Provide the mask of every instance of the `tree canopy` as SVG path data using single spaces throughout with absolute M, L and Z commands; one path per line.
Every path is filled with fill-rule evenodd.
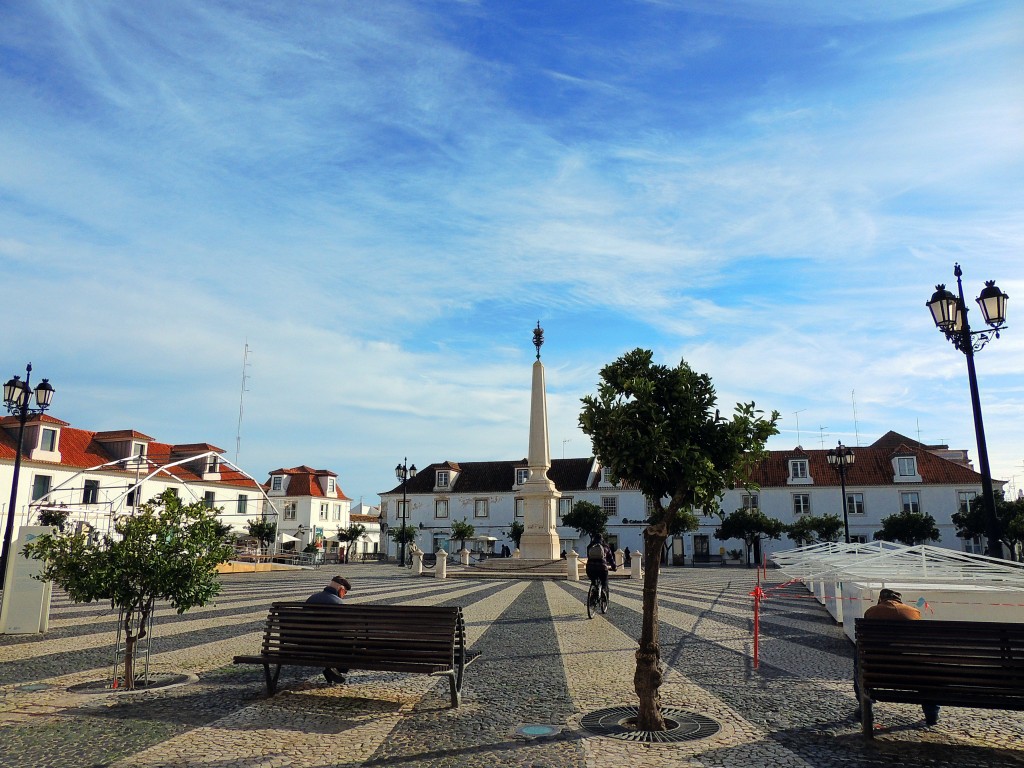
M 602 368 L 596 396 L 585 396 L 579 420 L 582 431 L 591 438 L 595 455 L 614 479 L 640 489 L 653 508 L 644 531 L 644 560 L 643 617 L 634 684 L 640 704 L 636 727 L 645 730 L 664 730 L 665 724 L 660 711 L 658 691 L 662 681 L 657 616 L 657 588 L 660 560 L 668 535 L 697 528 L 695 509 L 717 514 L 719 501 L 725 489 L 749 484 L 750 469 L 764 454 L 765 441 L 777 431 L 778 412 L 765 416 L 752 402 L 737 404 L 732 418 L 723 418 L 716 407 L 717 397 L 709 375 L 695 373 L 683 360 L 676 368 L 653 363 L 652 351 L 637 348 Z
M 40 526 L 51 526 L 57 528 L 59 532 L 64 532 L 70 514 L 70 510 L 59 508 L 48 507 L 40 510 L 37 516 L 37 521 Z
M 257 539 L 263 548 L 267 548 L 275 540 L 277 529 L 277 523 L 265 517 L 260 518 L 247 520 L 246 525 L 247 531 L 250 536 Z
M 786 527 L 786 532 L 789 537 L 800 545 L 823 542 L 837 542 L 842 538 L 845 530 L 843 520 L 840 516 L 833 514 L 818 516 L 803 514 L 794 522 Z
M 352 523 L 346 528 L 338 527 L 336 534 L 339 541 L 348 543 L 345 552 L 345 562 L 348 562 L 352 549 L 357 546 L 359 541 L 366 536 L 366 526 L 360 523 Z
M 1000 540 L 1006 546 L 1012 559 L 1019 559 L 1024 541 L 1024 497 L 1013 500 L 1006 500 L 1003 492 L 995 492 L 995 511 Z M 960 510 L 952 515 L 952 521 L 956 528 L 956 535 L 962 538 L 987 537 L 987 529 L 984 511 L 981 498 L 977 498 L 970 502 L 962 504 Z
M 881 520 L 882 528 L 874 533 L 873 539 L 901 543 L 908 546 L 912 546 L 940 540 L 940 532 L 933 517 L 924 513 L 907 510 L 902 511 L 886 517 Z
M 409 544 L 414 542 L 418 535 L 419 531 L 414 525 L 405 525 L 388 528 L 388 536 L 394 541 L 399 544 Z
M 475 534 L 475 527 L 464 519 L 460 521 L 453 521 L 451 525 L 451 534 L 453 539 L 460 541 L 460 551 L 465 549 L 465 539 L 471 539 Z
M 589 535 L 592 540 L 598 534 L 605 535 L 609 513 L 601 507 L 593 503 L 581 500 L 574 503 L 572 509 L 562 517 L 562 525 L 576 529 L 581 534 Z
M 716 530 L 714 536 L 720 540 L 739 539 L 743 540 L 747 550 L 747 560 L 750 561 L 750 553 L 757 541 L 764 538 L 779 539 L 786 530 L 786 525 L 781 521 L 768 516 L 758 508 L 754 507 L 738 509 L 722 518 L 721 524 Z
M 511 523 L 511 524 L 507 533 L 508 537 L 512 540 L 516 548 L 519 548 L 522 536 L 525 532 L 525 527 L 523 522 L 516 520 Z
M 194 607 L 206 605 L 221 590 L 215 567 L 233 556 L 233 549 L 226 544 L 214 511 L 202 501 L 185 504 L 169 489 L 131 514 L 119 516 L 114 523 L 114 535 L 107 534 L 97 541 L 83 533 L 61 533 L 43 536 L 25 547 L 26 554 L 44 562 L 39 579 L 57 584 L 77 603 L 110 599 L 112 606 L 123 611 L 122 624 L 125 640 L 125 687 L 134 688 L 134 650 L 138 641 L 145 637 L 149 618 L 156 600 L 166 600 L 180 614 Z

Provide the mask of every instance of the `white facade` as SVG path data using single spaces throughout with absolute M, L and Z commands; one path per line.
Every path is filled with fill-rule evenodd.
M 851 540 L 871 541 L 884 518 L 909 506 L 935 518 L 941 537 L 935 545 L 959 551 L 980 551 L 983 542 L 958 539 L 951 518 L 963 502 L 981 498 L 981 476 L 966 463 L 966 452 L 950 451 L 944 446 L 927 446 L 895 433 L 889 433 L 870 446 L 853 448 L 857 461 L 847 469 L 846 483 Z M 510 524 L 521 517 L 523 472 L 527 462 L 445 462 L 431 464 L 407 482 L 408 522 L 421 531 L 416 543 L 425 551 L 452 550 L 450 523 L 464 518 L 474 526 L 477 537 L 494 537 L 494 552 L 500 552 L 503 545 L 515 547 L 508 535 Z M 724 494 L 719 510 L 726 514 L 745 506 L 757 506 L 768 515 L 790 525 L 803 514 L 843 516 L 842 494 L 838 473 L 826 462 L 826 450 L 807 451 L 799 447 L 791 451 L 771 451 L 754 474 L 759 491 L 729 490 Z M 592 459 L 554 459 L 549 474 L 560 494 L 558 528 L 561 548 L 580 552 L 584 543 L 575 530 L 561 526 L 561 517 L 576 501 L 587 501 L 612 510 L 607 529 L 613 544 L 621 549 L 641 550 L 648 503 L 638 490 L 617 487 L 606 480 L 597 461 Z M 701 517 L 699 530 L 669 540 L 664 561 L 674 564 L 692 563 L 695 552 L 716 556 L 722 551 L 745 548 L 740 540 L 719 541 L 713 535 L 721 520 L 717 517 Z M 401 525 L 402 486 L 381 494 L 381 513 L 390 527 Z M 762 542 L 762 555 L 792 548 L 795 544 L 783 535 L 782 540 Z
M 280 469 L 272 471 L 264 489 L 279 511 L 278 538 L 281 549 L 301 551 L 310 543 L 327 553 L 338 548 L 337 533 L 339 529 L 347 529 L 351 522 L 351 499 L 344 494 L 338 483 L 336 473 L 328 470 L 318 470 L 304 465 L 289 469 Z
M 20 526 L 34 524 L 42 508 L 51 507 L 69 512 L 69 525 L 84 525 L 104 533 L 111 529 L 113 517 L 173 488 L 186 501 L 201 500 L 222 511 L 220 517 L 238 531 L 244 530 L 246 519 L 264 512 L 264 496 L 259 483 L 224 460 L 222 450 L 207 443 L 176 445 L 163 443 L 134 430 L 96 432 L 81 430 L 46 414 L 30 417 L 26 426 L 15 509 L 13 541 Z M 6 524 L 13 477 L 18 428 L 17 420 L 11 417 L 0 420 L 0 511 Z

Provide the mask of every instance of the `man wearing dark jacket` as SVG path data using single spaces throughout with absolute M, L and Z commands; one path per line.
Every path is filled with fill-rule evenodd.
M 340 576 L 334 576 L 328 586 L 307 598 L 306 603 L 312 604 L 335 605 L 342 605 L 344 596 L 351 590 L 351 586 L 347 579 Z M 345 675 L 348 669 L 326 667 L 322 670 L 325 678 L 331 684 L 341 684 L 345 682 Z
M 328 586 L 321 591 L 315 593 L 305 600 L 308 603 L 318 604 L 341 605 L 343 602 L 343 598 L 351 588 L 350 583 L 344 578 L 340 576 L 334 576 Z

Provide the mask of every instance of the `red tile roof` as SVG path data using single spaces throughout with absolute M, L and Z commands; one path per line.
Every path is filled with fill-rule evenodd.
M 330 477 L 337 478 L 337 474 L 329 470 L 317 470 L 305 465 L 289 469 L 281 468 L 268 473 L 272 476 L 277 475 L 288 475 L 290 479 L 285 492 L 288 497 L 299 496 L 322 497 L 328 497 L 321 486 L 318 477 Z M 352 501 L 343 492 L 339 484 L 335 482 L 335 494 L 329 498 Z M 270 486 L 269 480 L 262 488 L 269 490 Z
M 176 444 L 171 446 L 172 452 L 176 454 L 200 454 L 212 451 L 222 454 L 224 450 L 208 443 L 194 443 L 190 444 Z
M 981 475 L 966 465 L 937 455 L 928 449 L 945 449 L 945 446 L 927 446 L 894 432 L 889 432 L 872 445 L 852 448 L 856 461 L 846 469 L 846 487 L 869 486 L 894 486 L 895 470 L 891 461 L 897 456 L 916 456 L 921 483 L 902 483 L 898 485 L 980 485 Z M 751 479 L 762 488 L 787 487 L 789 476 L 789 460 L 794 458 L 807 459 L 811 486 L 839 486 L 839 474 L 827 461 L 827 450 L 808 450 L 798 446 L 794 449 L 772 451 L 754 468 Z M 515 469 L 527 465 L 526 459 L 517 461 L 460 462 L 461 472 L 450 489 L 450 493 L 499 493 L 512 491 L 515 480 Z M 593 458 L 581 459 L 552 459 L 548 475 L 559 491 L 581 490 L 586 487 Z M 452 461 L 430 465 L 408 480 L 406 488 L 408 493 L 426 494 L 434 491 L 435 470 L 453 467 Z M 399 484 L 381 495 L 401 494 L 403 485 Z M 600 476 L 591 480 L 590 489 L 598 489 Z M 629 483 L 615 487 L 621 490 L 633 489 Z
M 156 442 L 151 438 L 133 430 L 123 430 L 119 432 L 96 432 L 63 426 L 60 432 L 58 448 L 61 459 L 58 465 L 72 470 L 88 469 L 113 462 L 117 458 L 110 453 L 105 443 L 112 439 L 132 437 L 149 441 L 146 451 L 146 458 L 155 465 L 144 471 L 148 474 L 158 466 L 172 462 L 172 445 Z M 16 430 L 0 429 L 0 460 L 15 461 Z M 220 482 L 228 485 L 256 488 L 260 485 L 236 471 L 221 465 Z M 167 470 L 167 474 L 186 482 L 197 482 L 203 479 L 186 466 L 176 466 Z M 135 470 L 112 467 L 103 471 L 121 472 L 134 475 Z M 56 464 L 56 462 L 38 462 L 45 464 Z M 173 460 L 180 460 L 181 456 L 175 456 Z M 4 428 L 9 425 L 0 423 Z
M 433 463 L 408 480 L 406 488 L 408 493 L 431 493 L 434 488 L 436 471 L 450 469 L 454 466 L 459 466 L 459 473 L 450 489 L 451 493 L 487 493 L 511 491 L 516 479 L 516 469 L 527 466 L 527 459 L 515 461 L 460 462 L 456 465 L 452 462 Z M 553 459 L 547 475 L 559 491 L 581 490 L 586 489 L 592 463 L 592 459 Z M 383 493 L 402 493 L 402 484 L 398 484 L 395 488 Z
M 38 422 L 53 424 L 60 426 L 68 426 L 68 423 L 51 416 L 48 414 L 45 413 L 41 414 L 30 415 L 26 421 L 26 424 L 32 424 Z M 17 427 L 20 421 L 18 417 L 12 416 L 0 417 L 0 426 L 7 427 Z
M 154 438 L 132 429 L 100 432 L 93 433 L 98 441 L 105 441 L 129 439 L 135 439 L 151 441 Z

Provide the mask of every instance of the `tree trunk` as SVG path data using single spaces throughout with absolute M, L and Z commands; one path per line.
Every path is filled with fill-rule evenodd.
M 124 622 L 125 640 L 124 667 L 124 688 L 128 690 L 135 690 L 135 654 L 137 643 L 147 636 L 147 628 L 148 618 L 154 606 L 153 600 L 146 602 L 140 610 L 126 609 Z M 132 634 L 135 615 L 139 616 L 137 633 Z
M 638 729 L 653 731 L 665 730 L 665 723 L 660 711 L 660 698 L 659 691 L 663 678 L 660 661 L 657 597 L 657 587 L 661 557 L 667 536 L 667 527 L 663 522 L 647 527 L 644 531 L 644 551 L 643 616 L 641 636 L 636 654 L 637 665 L 634 677 L 634 687 L 639 700 Z

